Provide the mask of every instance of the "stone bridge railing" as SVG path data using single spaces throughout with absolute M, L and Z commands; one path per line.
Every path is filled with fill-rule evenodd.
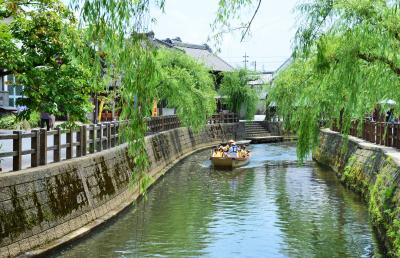
M 47 164 L 84 156 L 112 148 L 116 146 L 125 143 L 123 137 L 120 137 L 120 128 L 127 122 L 115 121 L 89 125 L 84 125 L 71 129 L 59 129 L 47 131 L 43 129 L 28 131 L 15 131 L 11 134 L 0 134 L 0 157 L 1 161 L 0 166 L 0 171 L 18 171 L 25 168 L 42 166 Z M 147 119 L 148 129 L 148 135 L 181 127 L 181 121 L 175 116 L 170 116 L 152 117 Z M 213 115 L 207 122 L 208 124 L 225 123 L 232 123 L 238 121 L 237 116 L 233 113 Z

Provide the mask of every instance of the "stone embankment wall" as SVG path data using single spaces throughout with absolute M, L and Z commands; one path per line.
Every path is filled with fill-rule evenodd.
M 350 188 L 362 195 L 368 203 L 373 225 L 388 251 L 388 256 L 396 257 L 400 257 L 400 151 L 393 148 L 380 146 L 349 136 L 348 139 L 337 133 L 329 130 L 322 130 L 321 132 L 319 148 L 313 154 L 313 158 L 320 163 L 330 166 L 337 174 L 340 179 L 344 183 Z
M 137 186 L 129 184 L 133 164 L 132 160 L 128 157 L 126 145 L 122 145 L 115 148 L 95 154 L 45 166 L 21 171 L 0 174 L 0 257 L 16 256 L 21 254 L 36 255 L 82 235 L 88 232 L 92 229 L 128 206 L 138 197 Z M 186 128 L 179 128 L 146 137 L 147 151 L 151 162 L 150 173 L 155 180 L 162 175 L 177 161 L 195 151 L 232 138 L 240 138 L 244 133 L 244 124 L 232 124 L 210 125 L 198 134 Z
M 271 134 L 271 135 L 278 136 L 283 136 L 284 133 L 283 126 L 282 122 L 273 122 L 265 121 L 263 122 L 265 127 Z

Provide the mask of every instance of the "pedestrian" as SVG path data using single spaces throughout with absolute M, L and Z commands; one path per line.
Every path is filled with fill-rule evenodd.
M 379 122 L 381 114 L 381 109 L 379 104 L 377 104 L 374 109 L 372 116 L 372 121 L 375 122 Z
M 389 123 L 393 123 L 395 121 L 394 116 L 394 110 L 392 107 L 388 112 L 387 110 L 386 117 L 386 122 Z
M 41 115 L 41 128 L 45 128 L 45 124 L 48 132 L 50 129 L 50 122 L 51 116 L 50 114 L 46 112 L 42 112 Z

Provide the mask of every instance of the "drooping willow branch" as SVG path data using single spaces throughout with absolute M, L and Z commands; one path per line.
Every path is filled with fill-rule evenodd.
M 361 53 L 361 51 L 358 55 L 359 58 L 365 61 L 370 62 L 381 62 L 389 66 L 390 69 L 395 73 L 400 76 L 400 67 L 395 64 L 396 63 L 382 56 L 373 55 L 369 53 Z
M 248 23 L 246 27 L 246 29 L 242 35 L 241 40 L 240 42 L 244 42 L 243 41 L 249 31 L 254 19 L 255 19 L 256 16 L 258 12 L 261 5 L 262 0 L 259 0 L 258 3 L 258 4 L 254 12 L 252 17 Z

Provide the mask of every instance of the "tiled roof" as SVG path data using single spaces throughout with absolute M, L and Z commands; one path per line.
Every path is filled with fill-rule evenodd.
M 184 43 L 178 38 L 176 39 L 167 39 L 162 41 L 174 46 L 174 47 L 184 51 L 190 56 L 203 63 L 209 68 L 214 71 L 223 71 L 221 72 L 233 71 L 233 67 L 225 61 L 212 52 L 211 48 L 206 44 L 200 45 L 194 44 Z

